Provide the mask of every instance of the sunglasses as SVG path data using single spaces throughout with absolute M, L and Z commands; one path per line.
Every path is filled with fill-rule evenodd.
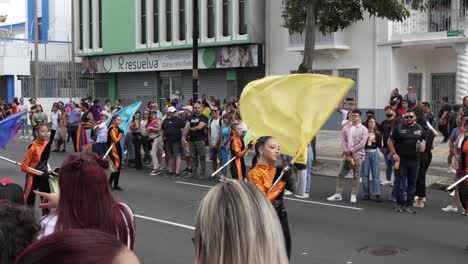
M 405 119 L 411 119 L 415 118 L 415 116 L 405 116 Z

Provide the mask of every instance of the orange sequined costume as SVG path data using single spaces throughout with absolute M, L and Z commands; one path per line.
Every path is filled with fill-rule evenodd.
M 261 192 L 265 194 L 268 199 L 273 205 L 278 215 L 283 231 L 285 239 L 288 256 L 290 259 L 291 253 L 291 240 L 288 221 L 283 201 L 283 194 L 290 177 L 289 172 L 285 172 L 285 174 L 281 181 L 269 193 L 269 190 L 273 184 L 280 175 L 282 171 L 282 168 L 277 168 L 275 167 L 257 163 L 254 168 L 249 171 L 247 177 L 248 181 L 254 184 Z
M 50 151 L 53 140 L 41 142 L 34 140 L 31 144 L 26 151 L 24 159 L 21 165 L 21 170 L 26 173 L 26 180 L 24 190 L 24 200 L 27 205 L 34 206 L 35 204 L 35 195 L 33 190 L 38 190 L 42 192 L 50 193 L 50 188 L 49 181 L 47 177 L 42 177 L 41 174 L 31 169 L 32 168 L 36 169 L 43 172 L 47 172 L 48 170 L 47 164 L 50 155 Z M 50 139 L 53 139 L 55 136 L 55 131 L 51 130 Z M 48 213 L 48 210 L 43 210 L 43 214 Z
M 239 136 L 233 134 L 232 139 L 230 144 L 231 156 L 232 157 L 236 157 L 236 159 L 230 164 L 230 168 L 231 174 L 233 179 L 243 180 L 246 174 L 246 169 L 245 162 L 243 157 L 248 150 L 243 141 Z
M 108 133 L 108 147 L 109 147 L 113 144 L 115 145 L 114 146 L 109 156 L 117 169 L 118 170 L 114 172 L 110 175 L 109 182 L 109 183 L 114 185 L 114 188 L 118 186 L 120 175 L 121 163 L 122 155 L 122 151 L 121 147 L 120 142 L 124 134 L 122 130 L 117 126 L 113 124 L 109 126 Z

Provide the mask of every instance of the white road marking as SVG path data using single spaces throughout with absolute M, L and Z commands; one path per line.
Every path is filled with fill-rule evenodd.
M 313 204 L 321 205 L 326 206 L 334 207 L 346 209 L 357 210 L 361 211 L 364 210 L 363 208 L 347 206 L 318 202 L 307 200 L 296 199 L 292 198 L 284 197 L 285 200 L 289 200 L 299 202 Z M 175 183 L 183 184 L 188 185 L 207 188 L 212 188 L 213 186 L 208 185 L 198 184 L 187 182 L 179 181 L 175 181 Z
M 150 217 L 139 215 L 135 215 L 136 218 L 139 218 L 147 220 L 161 223 L 170 225 L 187 229 L 191 230 L 195 230 L 195 228 L 191 226 L 186 225 L 173 222 Z

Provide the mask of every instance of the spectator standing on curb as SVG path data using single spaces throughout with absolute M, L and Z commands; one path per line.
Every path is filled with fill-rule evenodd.
M 366 144 L 368 136 L 368 130 L 361 123 L 361 111 L 356 109 L 351 112 L 350 119 L 351 123 L 343 126 L 341 138 L 342 142 L 343 158 L 340 171 L 338 175 L 335 194 L 326 199 L 330 201 L 341 201 L 345 180 L 344 178 L 351 169 L 353 172 L 353 184 L 350 202 L 355 203 L 357 202 L 357 194 L 359 193 L 362 164 L 365 156 L 364 148 Z
M 450 116 L 452 110 L 452 106 L 448 104 L 448 97 L 443 97 L 442 100 L 442 104 L 438 114 L 438 130 L 444 135 L 442 143 L 446 143 L 448 140 L 449 135 L 448 126 L 448 120 Z
M 25 138 L 23 139 L 27 139 L 29 136 L 28 116 L 28 115 L 26 114 L 22 116 L 19 121 L 21 126 L 21 134 L 20 139 Z M 21 112 L 28 112 L 28 108 L 24 103 L 24 98 L 20 98 L 20 105 L 18 105 L 18 111 Z
M 202 113 L 202 106 L 200 103 L 196 103 L 194 107 L 194 114 L 190 118 L 189 122 L 186 126 L 184 132 L 183 140 L 187 140 L 186 139 L 187 132 L 189 136 L 190 156 L 191 154 L 192 164 L 193 178 L 197 178 L 202 179 L 206 178 L 206 136 L 205 129 L 208 122 L 208 118 Z M 198 173 L 198 168 L 200 165 L 200 170 Z
M 213 106 L 211 110 L 211 117 L 208 122 L 208 135 L 209 149 L 210 159 L 212 163 L 212 172 L 216 171 L 218 168 L 218 161 L 219 159 L 221 164 L 220 147 L 222 142 L 222 138 L 221 131 L 223 124 L 219 109 L 217 106 Z M 215 177 L 215 181 L 219 179 Z
M 177 115 L 177 109 L 171 105 L 168 109 L 168 117 L 163 121 L 162 126 L 162 131 L 161 135 L 162 141 L 162 147 L 165 151 L 168 158 L 168 168 L 169 176 L 173 176 L 176 178 L 180 177 L 181 159 L 181 155 L 183 151 L 182 144 L 182 137 L 185 124 Z
M 149 143 L 151 147 L 150 153 L 152 162 L 152 171 L 149 175 L 155 176 L 161 174 L 161 165 L 162 161 L 161 152 L 161 140 L 162 140 L 160 136 L 161 132 L 161 120 L 157 116 L 157 112 L 151 109 L 147 126 L 148 135 L 149 139 Z
M 382 153 L 384 157 L 386 168 L 386 176 L 385 180 L 380 183 L 383 185 L 392 185 L 392 178 L 394 162 L 391 156 L 392 156 L 389 150 L 387 142 L 392 130 L 396 123 L 395 114 L 394 110 L 389 106 L 385 107 L 386 120 L 382 121 L 381 126 L 382 132 L 381 130 L 383 143 Z
M 364 162 L 362 166 L 362 173 L 361 171 L 363 190 L 364 196 L 364 200 L 370 200 L 371 194 L 369 186 L 370 182 L 370 172 L 372 172 L 372 193 L 375 197 L 376 202 L 382 202 L 380 197 L 381 193 L 380 188 L 380 160 L 379 151 L 382 147 L 382 137 L 380 132 L 377 128 L 377 120 L 373 117 L 369 117 L 366 122 L 365 126 L 368 130 L 368 134 L 367 143 L 365 147 L 365 158 Z
M 396 179 L 395 183 L 397 191 L 397 205 L 395 209 L 396 212 L 401 212 L 405 211 L 411 213 L 416 213 L 413 208 L 414 197 L 415 195 L 418 172 L 420 165 L 420 152 L 425 151 L 425 147 L 426 135 L 422 127 L 416 123 L 416 116 L 413 110 L 408 110 L 405 115 L 405 122 L 394 127 L 389 139 L 388 144 L 390 150 L 396 163 L 395 168 L 395 175 Z M 406 200 L 404 196 L 405 183 L 407 183 L 406 192 Z

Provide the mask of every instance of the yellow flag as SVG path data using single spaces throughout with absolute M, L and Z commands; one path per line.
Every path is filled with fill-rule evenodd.
M 349 79 L 323 75 L 311 74 L 296 74 L 284 76 L 272 76 L 251 82 L 244 88 L 239 102 L 241 115 L 243 120 L 256 136 L 271 136 L 277 139 L 281 148 L 281 153 L 289 155 L 294 157 L 293 162 L 306 164 L 306 147 L 328 119 L 338 104 L 353 85 L 353 81 Z

